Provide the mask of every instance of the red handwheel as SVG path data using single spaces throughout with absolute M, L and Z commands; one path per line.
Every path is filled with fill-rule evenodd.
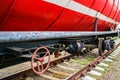
M 37 74 L 39 75 L 44 73 L 49 67 L 50 63 L 50 54 L 49 50 L 45 47 L 41 47 L 37 48 L 34 52 L 32 56 L 31 63 L 32 70 Z M 38 51 L 40 50 L 45 50 L 46 51 L 44 56 L 43 57 L 39 57 L 39 58 L 36 56 Z M 47 63 L 46 61 L 47 65 L 44 69 L 43 63 L 44 65 L 45 57 L 48 56 L 48 61 Z M 37 70 L 34 66 L 36 62 L 37 68 Z M 39 66 L 39 64 L 40 64 L 40 65 Z

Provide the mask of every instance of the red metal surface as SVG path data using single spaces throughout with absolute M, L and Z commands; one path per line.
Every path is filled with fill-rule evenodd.
M 112 6 L 114 5 L 113 0 L 109 1 L 111 0 L 107 0 L 107 5 L 106 3 L 105 7 L 101 13 L 107 15 L 105 16 L 109 16 L 110 15 L 113 8 L 114 7 L 109 7 L 109 5 L 113 5 Z M 106 30 L 107 27 L 108 28 L 111 23 L 103 21 L 105 22 L 101 23 L 101 26 L 100 24 L 98 28 L 104 26 L 106 28 L 101 28 L 100 30 L 103 29 L 101 30 Z M 108 14 L 108 12 L 109 12 L 109 13 Z
M 95 5 L 93 7 L 94 10 L 97 10 L 98 12 L 102 12 L 104 9 L 107 3 L 107 0 L 101 0 L 101 1 L 99 1 L 97 0 L 95 1 Z M 100 20 L 98 21 L 98 29 L 99 31 L 103 31 L 105 26 L 101 25 L 101 23 L 105 22 L 106 21 Z M 95 25 L 93 24 L 90 25 L 89 28 Z M 102 26 L 101 28 L 100 26 Z M 100 4 L 98 5 L 98 4 Z M 95 23 L 93 22 L 93 23 Z M 100 6 L 99 5 L 100 5 Z
M 115 14 L 117 10 L 115 6 L 116 4 L 117 6 L 116 2 L 117 4 L 117 0 L 113 0 L 113 3 L 112 1 L 110 2 L 114 4 L 112 4 L 112 8 L 108 16 L 109 17 L 113 19 L 115 17 L 113 16 L 117 14 Z M 107 23 L 107 26 L 104 28 L 102 29 L 106 29 L 110 26 L 112 29 L 114 26 L 115 25 L 111 23 Z M 106 10 L 106 12 L 107 12 L 107 11 Z M 103 24 L 104 24 L 104 23 L 103 22 Z
M 91 8 L 99 12 L 103 12 L 101 11 L 104 9 L 104 5 L 105 6 L 107 1 L 106 0 L 102 0 L 98 1 L 99 0 L 93 0 L 94 2 L 93 6 Z M 95 19 L 94 18 L 90 18 L 93 19 L 89 21 L 89 25 L 85 27 L 88 29 L 86 30 L 94 30 L 94 26 L 93 28 Z M 100 27 L 101 23 L 105 21 L 101 20 L 99 20 L 98 25 L 98 30 L 102 31 L 102 29 L 103 31 L 105 26 Z M 87 18 L 86 20 L 88 20 Z M 98 4 L 99 4 L 99 5 L 98 6 Z
M 94 21 L 94 18 L 91 17 L 86 15 L 82 15 L 82 16 L 79 22 L 73 26 L 73 29 L 79 31 L 79 30 L 82 31 L 86 30 L 87 31 L 92 31 L 93 29 L 93 28 L 92 26 L 89 30 L 88 27 L 90 24 L 91 23 L 93 23 L 90 21 Z M 94 4 L 96 2 L 93 0 L 89 0 L 85 1 L 81 0 L 74 0 L 77 1 L 79 3 L 91 8 Z M 89 12 L 89 11 L 88 10 L 88 12 Z M 83 28 L 83 26 L 84 26 L 84 27 Z
M 2 25 L 4 23 L 5 19 L 7 16 L 10 10 L 11 9 L 14 2 L 14 0 L 8 0 L 4 1 L 6 0 L 1 0 L 0 3 L 0 25 Z
M 118 1 L 117 12 L 115 18 L 116 21 L 118 21 L 119 17 L 118 19 L 119 15 L 119 11 L 120 13 L 119 9 L 120 5 L 119 6 L 120 2 L 119 0 Z
M 119 4 L 118 11 L 119 9 L 119 13 L 117 21 L 120 21 L 119 17 L 120 19 L 120 6 Z M 119 3 L 120 4 L 120 0 Z
M 91 10 L 86 11 L 89 12 L 86 14 L 69 9 L 65 8 L 67 7 L 71 4 L 73 4 L 71 0 L 65 0 L 68 1 L 66 4 L 64 0 L 59 0 L 57 1 L 61 4 L 65 4 L 64 6 L 60 6 L 60 5 L 44 1 L 44 0 L 5 0 L 0 0 L 0 8 L 1 6 L 0 13 L 0 30 L 9 31 L 9 30 L 24 31 L 28 30 L 35 31 L 41 31 L 48 30 L 52 31 L 56 30 L 57 31 L 93 31 L 94 29 L 93 25 L 94 25 L 95 18 L 97 14 L 93 16 L 91 16 L 89 15 Z M 85 0 L 87 1 L 81 0 L 74 0 L 75 3 L 81 4 L 104 15 L 116 21 L 120 22 L 120 1 L 118 0 Z M 116 23 L 111 23 L 100 19 L 98 23 L 98 30 L 100 31 L 104 31 L 108 29 L 109 27 L 113 27 L 115 24 Z M 46 0 L 49 1 L 56 1 L 54 0 Z M 77 7 L 75 8 L 79 10 L 79 7 Z
M 119 20 L 120 16 L 120 12 L 119 10 L 119 15 L 117 20 L 120 22 L 120 18 Z
M 35 0 L 37 1 L 31 0 L 16 0 L 14 6 L 9 14 L 7 18 L 4 22 L 5 23 L 0 23 L 1 24 L 0 29 L 1 30 L 39 30 L 37 31 L 41 30 L 44 30 L 56 19 L 63 9 L 62 7 L 59 7 L 45 2 L 41 0 Z M 8 2 L 4 0 L 1 1 L 5 1 L 4 3 Z M 0 1 L 0 5 L 2 4 Z M 7 4 L 6 5 L 7 7 Z
M 56 22 L 47 30 L 66 30 L 64 31 L 68 30 L 68 31 L 73 29 L 73 26 L 74 28 L 74 24 L 78 23 L 83 15 L 79 13 L 75 12 L 71 12 L 70 10 L 66 9 L 65 9 L 63 13 L 61 15 L 57 21 L 56 19 Z M 78 30 L 76 29 L 74 29 L 74 30 Z M 72 15 L 72 16 L 71 17 L 71 15 Z M 78 28 L 79 28 L 79 27 L 78 26 Z
M 119 4 L 119 0 L 116 0 L 115 2 L 115 6 L 114 7 L 116 10 L 114 15 L 112 19 L 115 19 L 113 20 L 117 21 L 116 18 L 118 16 L 119 10 L 118 11 Z M 115 25 L 113 23 L 112 25 L 110 25 L 113 30 Z

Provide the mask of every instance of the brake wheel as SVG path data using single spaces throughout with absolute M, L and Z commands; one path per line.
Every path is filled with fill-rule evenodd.
M 50 63 L 50 54 L 49 50 L 45 47 L 38 47 L 34 52 L 32 56 L 31 63 L 32 70 L 37 74 L 39 75 L 44 73 L 49 67 Z M 37 57 L 38 50 L 39 52 L 41 50 L 45 50 L 45 53 L 43 57 Z M 46 57 L 48 58 L 47 63 L 46 61 L 46 66 L 44 68 L 44 64 Z M 37 67 L 35 68 L 34 66 L 36 63 Z

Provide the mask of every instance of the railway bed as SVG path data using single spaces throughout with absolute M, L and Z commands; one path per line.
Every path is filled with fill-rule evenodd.
M 50 68 L 45 72 L 45 74 L 42 74 L 42 75 L 38 76 L 34 74 L 30 66 L 27 66 L 25 70 L 25 66 L 23 66 L 23 64 L 20 65 L 18 66 L 24 67 L 23 69 L 19 70 L 16 73 L 14 72 L 13 73 L 9 73 L 8 76 L 4 75 L 4 76 L 0 76 L 0 78 L 1 80 L 9 80 L 12 79 L 13 80 L 14 79 L 15 80 L 15 79 L 18 80 L 19 79 L 35 80 L 36 78 L 37 80 L 40 79 L 40 80 L 64 80 L 65 79 L 65 80 L 77 80 L 77 79 L 84 80 L 85 78 L 89 78 L 92 79 L 92 78 L 86 75 L 86 73 L 89 74 L 87 72 L 90 71 L 90 70 L 93 71 L 91 69 L 93 68 L 98 64 L 106 57 L 111 53 L 113 54 L 113 51 L 114 49 L 113 50 L 111 50 L 103 55 L 101 56 L 95 55 L 92 52 L 89 52 L 89 53 L 92 53 L 93 55 L 91 56 L 91 55 L 86 54 L 81 56 L 77 56 L 73 58 L 73 56 L 69 54 L 68 53 L 64 54 L 64 51 L 63 54 L 59 58 L 57 58 L 54 60 L 54 58 L 52 58 L 53 60 L 51 60 L 51 65 Z M 85 58 L 89 58 L 89 57 L 92 57 L 92 59 L 90 59 L 89 63 L 83 63 L 83 64 L 86 64 L 83 66 L 83 65 L 81 65 L 82 63 L 81 64 L 79 60 L 82 60 L 83 59 L 83 56 L 85 56 Z M 115 47 L 115 50 L 120 44 L 119 44 Z M 27 64 L 30 64 L 30 62 L 27 63 Z M 86 55 L 88 55 L 88 57 L 86 57 Z M 2 71 L 0 71 L 3 74 Z M 81 76 L 82 78 L 80 78 Z M 54 56 L 51 56 L 54 57 Z M 94 60 L 93 57 L 94 57 Z M 112 56 L 114 56 L 112 55 Z M 8 69 L 8 70 L 10 70 Z M 83 76 L 85 76 L 83 77 Z M 98 57 L 97 56 L 98 56 Z M 72 58 L 72 59 L 71 58 Z M 76 63 L 76 64 L 75 64 Z M 78 63 L 79 63 L 79 64 Z M 94 80 L 94 79 L 93 79 Z
M 21 57 L 17 57 L 12 55 L 5 55 L 5 56 L 1 58 L 0 63 L 0 69 L 14 65 L 15 65 L 25 62 L 29 61 L 29 59 Z

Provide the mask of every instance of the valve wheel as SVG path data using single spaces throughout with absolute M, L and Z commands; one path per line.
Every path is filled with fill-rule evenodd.
M 37 74 L 39 75 L 44 73 L 49 67 L 50 63 L 50 54 L 49 50 L 45 47 L 38 47 L 34 52 L 32 56 L 31 63 L 32 70 Z M 43 50 L 44 49 L 46 51 L 44 56 L 43 57 L 39 57 L 39 58 L 36 56 L 38 51 L 42 49 Z M 46 67 L 44 69 L 43 63 L 44 65 L 45 58 L 48 54 L 48 61 Z M 36 63 L 37 67 L 37 70 L 34 66 L 35 64 L 33 63 Z M 38 64 L 41 63 L 41 65 Z

